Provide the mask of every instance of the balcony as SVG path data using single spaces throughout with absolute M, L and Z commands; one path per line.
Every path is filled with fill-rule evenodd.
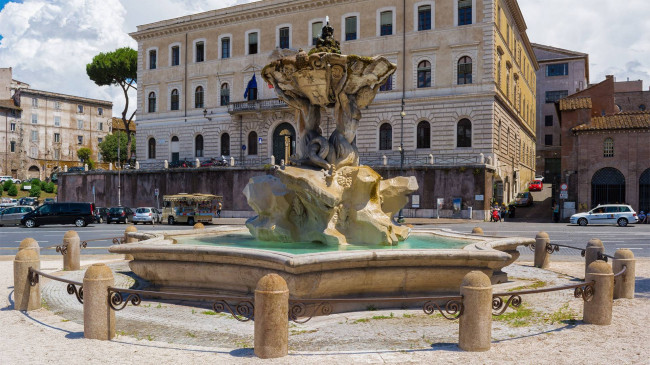
M 233 102 L 228 105 L 228 112 L 231 114 L 258 112 L 266 110 L 274 110 L 279 109 L 288 108 L 288 105 L 283 101 L 279 99 L 275 98 L 273 99 L 258 100 L 239 102 Z

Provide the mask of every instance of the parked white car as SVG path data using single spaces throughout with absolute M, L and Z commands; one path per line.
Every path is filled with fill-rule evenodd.
M 7 180 L 11 180 L 14 184 L 18 184 L 22 182 L 20 181 L 22 180 L 14 178 L 10 176 L 0 176 L 0 183 L 4 183 Z
M 585 226 L 589 224 L 616 224 L 622 227 L 624 227 L 631 223 L 638 223 L 638 218 L 636 213 L 630 205 L 616 204 L 608 204 L 606 205 L 599 205 L 588 212 L 575 214 L 570 217 L 570 223 Z
M 2 198 L 0 201 L 0 208 L 4 208 L 17 206 L 18 205 L 18 201 L 17 199 L 7 198 Z
M 160 213 L 156 208 L 150 207 L 140 207 L 135 210 L 135 213 L 132 220 L 134 224 L 142 223 L 145 224 L 147 223 L 152 224 L 157 223 L 161 223 L 162 219 L 162 215 Z

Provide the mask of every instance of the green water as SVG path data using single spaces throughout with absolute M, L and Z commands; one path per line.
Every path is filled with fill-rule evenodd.
M 339 251 L 367 250 L 416 249 L 460 249 L 470 242 L 458 239 L 454 239 L 428 234 L 413 234 L 405 241 L 396 246 L 370 245 L 327 245 L 319 243 L 309 242 L 277 242 L 261 241 L 254 238 L 249 233 L 238 233 L 236 234 L 228 234 L 216 236 L 196 237 L 175 237 L 179 244 L 194 245 L 208 245 L 222 247 L 230 247 L 259 249 L 294 254 L 302 254 Z

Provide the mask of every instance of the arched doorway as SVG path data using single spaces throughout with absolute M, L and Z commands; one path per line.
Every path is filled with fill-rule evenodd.
M 32 165 L 28 170 L 28 174 L 27 174 L 29 179 L 40 179 L 40 170 L 38 166 Z
M 171 162 L 178 162 L 180 158 L 180 146 L 179 139 L 176 135 L 171 138 Z
M 275 158 L 275 163 L 278 165 L 283 158 L 287 164 L 289 161 L 289 157 L 295 153 L 295 128 L 289 123 L 284 122 L 276 127 L 273 133 L 273 155 Z
M 608 167 L 598 170 L 593 176 L 591 182 L 591 201 L 592 207 L 596 206 L 600 204 L 621 203 L 625 203 L 625 176 L 617 169 Z
M 646 213 L 650 211 L 650 168 L 644 171 L 641 175 L 639 182 L 639 204 L 638 211 L 642 211 L 646 212 Z

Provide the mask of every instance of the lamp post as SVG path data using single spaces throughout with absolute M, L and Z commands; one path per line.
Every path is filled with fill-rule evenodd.
M 402 98 L 401 107 L 400 118 L 401 118 L 400 141 L 399 149 L 400 155 L 400 175 L 403 175 L 404 155 L 403 136 L 404 122 L 404 118 L 406 114 L 404 110 L 405 104 Z M 398 223 L 404 223 L 403 209 L 400 209 L 398 216 Z
M 119 164 L 118 171 L 118 206 L 121 206 L 121 156 L 120 152 L 121 136 L 119 133 L 119 129 L 117 134 L 118 138 L 117 149 L 117 163 Z

